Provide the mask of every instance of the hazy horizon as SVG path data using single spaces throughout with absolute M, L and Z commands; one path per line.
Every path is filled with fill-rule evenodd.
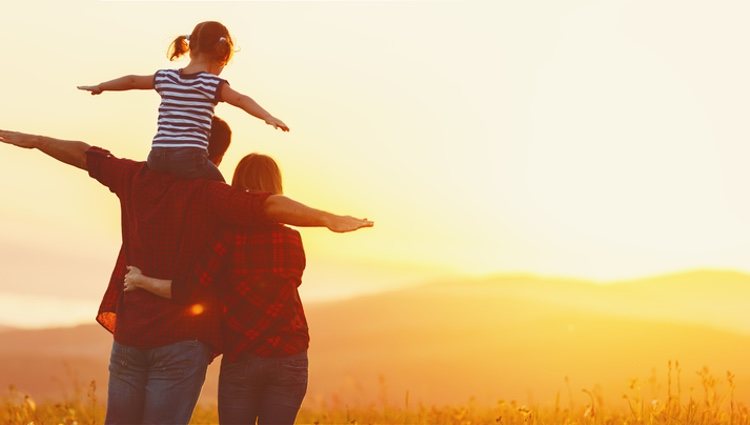
M 527 296 L 545 299 L 559 297 L 560 304 L 572 304 L 585 301 L 587 294 L 580 300 L 581 292 L 569 291 L 571 283 L 580 289 L 594 291 L 598 295 L 605 291 L 613 291 L 651 285 L 655 291 L 673 290 L 675 285 L 682 285 L 684 289 L 698 291 L 701 295 L 693 299 L 697 303 L 706 302 L 706 294 L 720 289 L 721 284 L 746 287 L 750 295 L 750 273 L 734 270 L 708 269 L 694 269 L 637 278 L 607 281 L 597 281 L 568 276 L 555 276 L 524 272 L 501 272 L 478 276 L 445 275 L 438 278 L 403 281 L 377 286 L 378 280 L 389 273 L 383 273 L 370 279 L 367 286 L 361 286 L 353 291 L 343 291 L 339 288 L 327 293 L 310 288 L 315 282 L 304 282 L 300 287 L 301 298 L 306 305 L 314 307 L 325 304 L 340 303 L 367 297 L 402 291 L 419 291 L 421 287 L 428 290 L 445 285 L 459 291 L 463 288 L 470 293 L 482 288 L 491 292 L 507 289 L 508 284 L 520 289 L 529 281 Z M 41 329 L 93 324 L 100 300 L 101 293 L 97 292 L 86 296 L 70 297 L 40 294 L 13 294 L 0 291 L 0 326 L 16 329 Z M 19 321 L 20 313 L 25 311 L 47 311 L 52 313 L 44 316 L 35 316 L 33 320 Z M 745 319 L 737 322 L 750 335 L 750 317 L 744 326 Z M 612 307 L 594 298 L 600 305 L 595 310 L 608 311 Z M 556 289 L 548 294 L 539 293 L 539 288 Z M 651 301 L 660 301 L 656 299 L 644 300 L 643 309 Z M 630 317 L 639 317 L 636 310 Z M 710 319 L 702 324 L 712 324 Z

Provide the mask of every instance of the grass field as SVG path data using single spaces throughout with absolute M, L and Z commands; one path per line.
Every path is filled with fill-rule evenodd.
M 349 406 L 338 400 L 324 401 L 313 407 L 306 406 L 299 412 L 297 424 L 414 424 L 437 425 L 447 424 L 562 425 L 737 425 L 750 424 L 750 408 L 734 399 L 735 377 L 730 371 L 718 378 L 706 368 L 694 372 L 700 379 L 702 388 L 691 388 L 688 394 L 684 394 L 681 383 L 682 372 L 678 363 L 669 362 L 666 382 L 660 383 L 653 377 L 644 381 L 634 379 L 625 386 L 621 397 L 615 400 L 605 400 L 597 388 L 579 390 L 585 395 L 586 403 L 574 403 L 573 393 L 579 391 L 568 387 L 567 394 L 560 394 L 547 405 L 525 405 L 516 401 L 499 400 L 494 406 L 481 405 L 470 399 L 464 405 L 444 406 L 411 405 L 408 392 L 404 397 L 403 404 L 398 406 L 383 403 L 366 406 Z M 21 393 L 12 386 L 0 400 L 0 423 L 11 425 L 94 425 L 103 423 L 105 407 L 97 398 L 97 383 L 91 382 L 88 387 L 79 389 L 66 401 L 36 403 L 30 395 Z M 197 406 L 190 424 L 218 424 L 215 406 Z M 659 397 L 643 396 L 645 392 L 653 395 L 655 391 L 664 391 Z

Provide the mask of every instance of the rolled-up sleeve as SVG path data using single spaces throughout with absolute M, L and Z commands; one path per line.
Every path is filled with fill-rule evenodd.
M 118 194 L 127 186 L 126 183 L 129 179 L 137 170 L 141 168 L 142 164 L 131 160 L 116 158 L 107 150 L 97 147 L 91 147 L 86 151 L 87 159 L 87 169 L 89 176 L 93 178 L 109 188 L 111 192 Z
M 211 182 L 208 192 L 208 202 L 212 211 L 219 220 L 227 224 L 243 226 L 263 225 L 270 222 L 264 212 L 264 203 L 271 193 L 253 193 L 243 190 L 237 189 L 220 182 Z

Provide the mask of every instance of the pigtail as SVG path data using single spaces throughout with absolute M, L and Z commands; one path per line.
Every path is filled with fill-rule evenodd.
M 207 55 L 207 57 L 220 63 L 225 66 L 234 54 L 234 46 L 233 41 L 228 31 L 224 25 L 215 21 L 207 21 L 197 24 L 190 35 L 177 37 L 170 46 L 168 53 L 168 57 L 173 60 L 188 52 L 195 54 Z
M 170 61 L 174 60 L 189 52 L 190 51 L 189 42 L 189 37 L 185 35 L 181 35 L 176 37 L 174 41 L 169 46 L 167 55 Z

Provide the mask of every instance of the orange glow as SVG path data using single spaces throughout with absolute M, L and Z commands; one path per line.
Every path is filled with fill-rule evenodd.
M 147 157 L 156 122 L 159 94 L 146 90 L 89 96 L 74 87 L 187 64 L 185 59 L 170 63 L 165 54 L 169 41 L 210 16 L 226 24 L 241 49 L 220 75 L 293 128 L 282 133 L 223 101 L 215 111 L 232 125 L 233 141 L 220 168 L 227 179 L 245 153 L 267 153 L 280 164 L 287 196 L 319 209 L 374 219 L 377 227 L 339 236 L 320 229 L 301 229 L 310 262 L 302 288 L 305 301 L 345 297 L 445 278 L 445 272 L 473 276 L 512 271 L 609 281 L 705 267 L 750 271 L 747 183 L 750 129 L 743 118 L 749 85 L 750 56 L 730 53 L 743 51 L 744 16 L 750 13 L 750 5 L 739 2 L 718 9 L 699 2 L 668 2 L 647 8 L 640 2 L 552 2 L 548 14 L 540 16 L 535 7 L 515 2 L 408 2 L 271 4 L 198 2 L 179 10 L 163 2 L 73 2 L 46 2 L 43 15 L 35 2 L 16 2 L 4 11 L 6 34 L 27 34 L 30 21 L 36 32 L 8 46 L 2 74 L 8 82 L 0 109 L 4 128 L 86 142 L 108 148 L 117 156 L 140 160 Z M 102 278 L 109 275 L 121 240 L 119 203 L 111 193 L 84 174 L 34 151 L 0 146 L 3 203 L 0 207 L 0 292 L 5 306 L 11 296 L 75 297 L 97 304 Z M 10 320 L 36 326 L 44 308 L 16 308 Z M 38 79 L 28 73 L 72 58 L 80 63 Z M 45 282 L 81 272 L 76 287 L 51 288 Z M 91 318 L 83 306 L 66 317 L 82 322 Z M 77 6 L 89 8 L 94 20 L 76 15 Z M 694 32 L 693 21 L 710 25 L 706 31 Z M 53 325 L 61 320 L 59 310 L 49 309 Z M 91 52 L 111 52 L 106 61 Z M 676 8 L 685 19 L 671 19 Z M 133 21 L 145 30 L 132 33 Z M 49 39 L 66 49 L 50 48 Z M 118 42 L 128 47 L 111 51 Z
M 203 313 L 205 309 L 203 305 L 199 304 L 195 304 L 191 306 L 189 310 L 191 315 L 195 316 L 199 315 Z
M 307 315 L 316 358 L 336 360 L 311 364 L 310 373 L 323 378 L 313 381 L 310 392 L 322 394 L 343 394 L 344 403 L 371 402 L 384 399 L 377 382 L 386 382 L 389 402 L 398 403 L 406 392 L 431 403 L 448 404 L 464 403 L 469 395 L 480 404 L 496 403 L 498 399 L 547 403 L 556 399 L 586 397 L 580 389 L 597 387 L 615 407 L 628 383 L 635 379 L 649 397 L 658 398 L 658 388 L 650 388 L 655 381 L 664 395 L 670 375 L 673 384 L 679 379 L 684 398 L 689 388 L 702 388 L 702 369 L 707 366 L 714 375 L 729 371 L 746 381 L 733 393 L 737 400 L 750 400 L 750 386 L 746 384 L 750 369 L 745 359 L 750 343 L 747 335 L 750 325 L 742 301 L 750 289 L 750 275 L 718 271 L 699 271 L 599 286 L 591 282 L 520 275 L 502 275 L 481 280 L 457 280 L 332 304 L 309 305 Z M 356 316 L 367 317 L 368 329 L 348 318 Z M 727 391 L 726 381 L 717 380 L 720 391 Z M 373 349 L 373 341 L 386 349 Z

